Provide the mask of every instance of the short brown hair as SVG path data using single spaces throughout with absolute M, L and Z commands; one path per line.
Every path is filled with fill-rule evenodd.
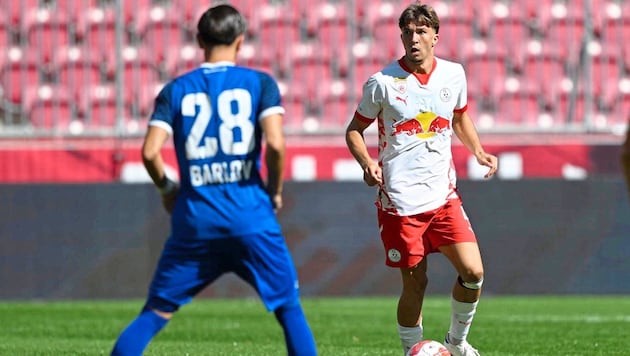
M 407 26 L 409 23 L 416 22 L 420 24 L 434 29 L 436 34 L 439 32 L 440 22 L 438 17 L 434 9 L 430 5 L 424 4 L 418 2 L 408 6 L 401 14 L 399 20 L 399 26 L 401 29 Z

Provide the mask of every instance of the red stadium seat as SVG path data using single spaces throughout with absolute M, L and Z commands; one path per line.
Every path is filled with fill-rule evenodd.
M 331 80 L 321 82 L 317 89 L 314 107 L 320 118 L 320 129 L 333 129 L 343 127 L 347 124 L 356 107 L 356 104 L 352 97 L 351 89 L 346 80 Z
M 539 122 L 539 116 L 544 107 L 544 102 L 541 102 L 539 88 L 537 84 L 530 81 L 521 81 L 512 77 L 511 79 L 516 81 L 510 85 L 508 80 L 508 85 L 496 99 L 495 103 L 496 107 L 496 117 L 495 122 L 498 124 L 516 127 L 536 127 L 544 125 Z
M 13 39 L 14 35 L 10 29 L 11 25 L 10 27 L 9 21 L 6 17 L 2 16 L 0 16 L 0 48 L 5 48 L 13 44 L 14 40 Z
M 352 79 L 351 83 L 352 87 L 349 90 L 353 97 L 359 98 L 362 92 L 363 85 L 368 79 L 372 75 L 380 71 L 387 65 L 398 59 L 396 58 L 388 57 L 382 52 L 378 50 L 378 44 L 368 40 L 364 40 L 355 43 L 352 48 L 352 58 L 353 62 L 348 66 L 349 68 L 348 78 Z
M 26 51 L 18 47 L 13 47 L 2 49 L 2 67 L 0 67 L 0 87 L 2 87 L 4 97 L 13 103 L 17 104 L 23 101 L 23 90 L 25 83 L 36 86 L 45 81 L 43 77 L 45 76 L 44 68 L 39 61 L 39 56 L 35 53 Z
M 128 97 L 123 99 L 120 116 L 117 110 L 117 92 L 115 84 L 104 84 L 100 85 L 94 85 L 84 90 L 79 100 L 78 114 L 87 129 L 101 128 L 114 129 L 119 121 L 124 123 L 131 118 L 130 109 L 130 104 L 133 99 Z
M 296 85 L 292 85 L 288 82 L 281 80 L 277 81 L 282 99 L 282 103 L 286 111 L 284 118 L 284 123 L 283 125 L 287 131 L 298 131 L 302 130 L 304 120 L 309 114 L 310 106 L 309 104 L 312 99 L 305 95 L 306 91 L 303 86 Z
M 620 9 L 618 16 L 612 17 L 607 17 L 602 19 L 601 32 L 601 38 L 604 43 L 617 44 L 627 43 L 630 36 L 630 3 L 626 3 Z
M 472 17 L 458 13 L 452 13 L 448 16 L 440 17 L 439 41 L 435 48 L 436 55 L 441 56 L 447 59 L 456 60 L 462 60 L 460 49 L 463 41 L 476 36 Z M 398 46 L 403 46 L 399 41 L 395 41 Z
M 88 9 L 92 9 L 100 6 L 100 0 L 56 0 L 54 1 L 50 1 L 48 6 L 55 10 L 61 11 L 66 14 L 69 20 L 75 23 L 82 20 L 82 18 L 85 14 Z
M 75 112 L 74 101 L 69 93 L 63 88 L 46 85 L 41 86 L 33 85 L 29 85 L 25 91 L 25 98 L 23 107 L 28 116 L 33 127 L 40 128 L 55 128 L 63 131 L 67 129 L 71 119 L 75 117 Z
M 83 44 L 90 47 L 94 51 L 108 51 L 116 46 L 116 14 L 114 8 L 110 7 L 92 7 L 86 9 L 81 15 L 78 20 L 77 27 L 77 31 L 79 39 Z M 128 44 L 127 36 L 123 32 L 122 40 L 124 45 Z
M 554 81 L 558 81 L 567 76 L 567 58 L 563 56 L 559 49 L 551 44 L 544 44 L 538 41 L 530 41 L 526 43 L 516 52 L 517 54 L 513 62 L 514 68 L 518 75 L 522 76 L 542 84 Z
M 367 9 L 364 23 L 364 27 L 369 35 L 373 38 L 374 42 L 379 46 L 379 50 L 387 57 L 398 58 L 404 54 L 404 50 L 401 43 L 400 38 L 401 31 L 398 25 L 398 18 L 400 10 L 394 2 L 388 1 L 367 2 Z
M 581 6 L 568 6 L 564 3 L 556 2 L 552 6 L 548 15 L 543 17 L 540 28 L 543 32 L 546 41 L 551 41 L 567 57 L 574 57 L 579 55 L 580 47 L 585 34 L 585 15 Z
M 307 95 L 311 96 L 315 95 L 316 88 L 323 82 L 329 81 L 334 75 L 332 64 L 332 59 L 324 55 L 320 56 L 317 55 L 319 46 L 315 43 L 307 43 L 299 44 L 297 43 L 291 47 L 291 52 L 288 61 L 287 68 L 291 68 L 291 72 L 289 77 L 293 86 L 304 86 L 307 91 Z
M 276 60 L 274 50 L 265 45 L 259 45 L 249 42 L 245 42 L 238 53 L 237 64 L 269 73 L 279 78 L 287 76 L 286 75 L 287 68 L 278 65 L 278 61 Z
M 136 24 L 141 14 L 146 14 L 149 10 L 153 4 L 153 0 L 136 0 L 134 1 L 122 1 L 122 10 L 124 18 L 124 22 L 126 27 L 133 28 Z
M 274 57 L 282 61 L 285 51 L 283 46 L 276 44 L 298 43 L 301 37 L 300 32 L 299 21 L 291 7 L 281 3 L 279 4 L 269 4 L 257 5 L 257 18 L 256 22 L 259 27 L 257 35 L 260 44 L 270 46 L 274 51 Z
M 622 50 L 615 45 L 609 44 L 608 45 L 594 46 L 597 50 L 589 52 L 590 56 L 586 57 L 591 60 L 591 78 L 584 78 L 585 80 L 589 80 L 593 87 L 593 92 L 596 96 L 600 96 L 605 91 L 606 87 L 611 86 L 616 87 L 616 83 L 618 83 L 622 76 L 624 63 L 622 57 Z
M 23 26 L 23 33 L 26 33 L 29 50 L 40 54 L 42 63 L 49 63 L 52 59 L 57 48 L 69 45 L 75 41 L 71 36 L 70 24 L 66 16 L 62 11 L 44 8 L 40 8 L 35 10 L 27 12 L 24 17 Z
M 84 91 L 91 86 L 100 84 L 103 81 L 102 58 L 98 53 L 87 50 L 83 47 L 77 46 L 72 46 L 58 49 L 53 64 L 53 70 L 57 75 L 59 84 L 68 89 L 71 94 L 76 98 Z
M 137 16 L 136 27 L 136 31 L 139 36 L 143 46 L 151 49 L 152 55 L 158 62 L 164 60 L 168 52 L 176 50 L 181 47 L 186 43 L 185 32 L 185 28 L 182 24 L 183 15 L 178 12 L 176 7 L 171 6 L 169 7 L 156 5 L 149 8 L 144 12 Z
M 349 13 L 349 6 L 346 2 L 332 3 L 324 2 L 310 9 L 307 13 L 307 30 L 310 36 L 314 38 L 321 43 L 320 51 L 327 51 L 326 56 L 339 56 L 345 53 L 357 37 L 351 35 L 355 33 L 351 29 L 352 20 Z
M 122 70 L 118 72 L 115 61 L 110 61 L 107 71 L 107 81 L 114 83 L 115 75 L 122 75 L 124 98 L 137 98 L 140 91 L 147 83 L 156 83 L 161 81 L 161 75 L 156 65 L 154 58 L 152 58 L 150 49 L 143 47 L 128 46 L 122 49 Z
M 468 81 L 481 92 L 476 94 L 489 95 L 496 80 L 506 77 L 509 63 L 507 54 L 504 48 L 498 47 L 492 47 L 492 43 L 480 43 L 477 49 L 464 53 L 467 53 L 463 63 L 467 76 Z
M 502 18 L 493 18 L 490 24 L 490 33 L 491 39 L 496 46 L 502 46 L 508 49 L 508 51 L 513 52 L 517 50 L 521 44 L 528 41 L 530 37 L 530 29 L 527 21 L 523 18 L 514 15 L 510 15 Z
M 556 0 L 540 0 L 536 1 L 519 1 L 518 5 L 522 14 L 531 21 L 536 21 L 549 15 L 551 11 L 551 7 Z
M 39 5 L 40 0 L 23 0 L 19 1 L 11 0 L 0 0 L 0 8 L 3 9 L 3 15 L 0 15 L 5 17 L 9 25 L 13 27 L 19 27 L 23 17 L 24 13 L 33 11 L 41 7 Z
M 87 88 L 82 92 L 79 101 L 79 115 L 87 126 L 91 128 L 96 127 L 113 127 L 116 122 L 116 88 L 114 84 L 108 85 L 94 85 Z
M 185 45 L 180 48 L 174 49 L 168 52 L 167 52 L 162 68 L 170 79 L 171 78 L 185 73 L 199 67 L 203 60 L 203 54 L 198 46 L 192 45 Z
M 585 103 L 586 99 L 584 89 L 582 86 L 577 86 L 570 81 L 565 79 L 562 83 L 553 83 L 551 86 L 553 104 L 552 109 L 556 118 L 562 122 L 568 124 L 583 124 L 585 117 Z

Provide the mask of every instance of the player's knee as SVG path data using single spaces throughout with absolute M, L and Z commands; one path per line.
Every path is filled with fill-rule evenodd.
M 156 304 L 150 303 L 145 304 L 142 310 L 143 312 L 148 311 L 152 312 L 156 314 L 162 318 L 168 320 L 170 320 L 174 314 L 178 310 L 178 306 L 173 304 L 155 303 Z
M 419 295 L 423 295 L 427 287 L 429 281 L 426 273 L 422 273 L 418 271 L 410 275 L 405 276 L 403 279 L 403 292 L 412 293 Z
M 458 276 L 457 282 L 463 287 L 467 289 L 473 290 L 477 290 L 481 289 L 484 280 L 483 279 L 483 273 L 479 274 L 475 274 L 467 275 L 466 277 Z

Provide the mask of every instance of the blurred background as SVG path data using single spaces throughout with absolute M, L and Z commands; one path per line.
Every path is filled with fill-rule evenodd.
M 270 72 L 278 79 L 286 109 L 287 157 L 287 207 L 280 216 L 308 295 L 397 294 L 397 279 L 385 268 L 372 205 L 374 192 L 361 183 L 361 172 L 344 145 L 344 131 L 360 97 L 362 84 L 369 76 L 402 55 L 397 18 L 410 1 L 265 0 L 217 1 L 165 0 L 0 0 L 0 197 L 4 203 L 0 206 L 0 277 L 2 298 L 142 297 L 169 224 L 140 161 L 140 146 L 156 94 L 168 80 L 198 66 L 202 58 L 194 40 L 198 16 L 211 5 L 230 2 L 246 16 L 250 26 L 238 63 Z M 489 293 L 630 293 L 630 285 L 618 283 L 630 273 L 630 210 L 619 164 L 620 147 L 630 114 L 630 1 L 612 0 L 476 0 L 426 1 L 436 9 L 441 21 L 436 55 L 464 64 L 468 79 L 469 110 L 487 150 L 499 156 L 501 170 L 491 183 L 481 179 L 485 171 L 455 138 L 454 159 L 467 208 L 486 254 Z M 450 267 L 435 257 L 434 293 L 449 290 L 453 279 Z M 248 289 L 229 279 L 205 293 L 224 296 L 246 294 Z M 172 174 L 177 172 L 172 147 L 165 154 Z M 367 138 L 376 157 L 375 126 Z

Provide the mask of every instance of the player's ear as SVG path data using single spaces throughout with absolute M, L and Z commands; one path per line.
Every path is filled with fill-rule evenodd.
M 245 35 L 243 34 L 240 35 L 236 37 L 235 42 L 236 49 L 237 51 L 240 50 L 242 44 L 243 44 Z
M 201 49 L 205 49 L 205 46 L 203 41 L 199 33 L 197 33 L 196 38 L 198 45 Z
M 432 46 L 434 46 L 438 43 L 439 39 L 439 34 L 435 33 L 437 34 L 434 34 L 432 41 Z

